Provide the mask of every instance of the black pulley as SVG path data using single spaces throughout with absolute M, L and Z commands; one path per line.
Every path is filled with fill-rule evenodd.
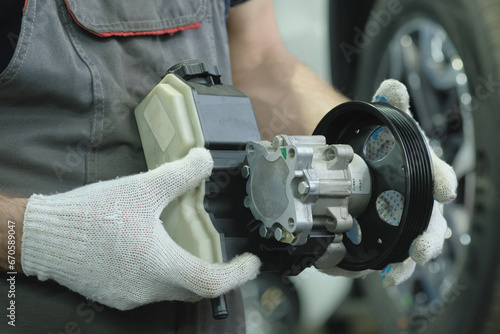
M 343 240 L 347 250 L 347 254 L 338 266 L 344 269 L 355 271 L 370 269 L 382 269 L 389 264 L 403 261 L 408 258 L 411 242 L 427 228 L 433 208 L 433 171 L 430 153 L 426 140 L 413 118 L 402 111 L 388 104 L 381 103 L 347 102 L 333 109 L 325 116 L 315 129 L 314 134 L 325 136 L 328 144 L 348 144 L 367 163 L 372 179 L 372 185 L 370 201 L 366 209 L 355 219 L 352 230 L 345 234 Z

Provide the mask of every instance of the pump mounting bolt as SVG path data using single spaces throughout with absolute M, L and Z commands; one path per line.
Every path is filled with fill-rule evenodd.
M 278 135 L 274 137 L 272 141 L 272 146 L 274 149 L 278 149 L 279 147 L 284 145 L 284 140 L 282 136 Z
M 262 238 L 264 238 L 268 239 L 273 235 L 272 233 L 266 226 L 262 225 L 261 225 L 259 229 L 259 233 Z
M 283 229 L 281 227 L 277 227 L 279 228 L 276 228 L 274 232 L 274 236 L 277 241 L 282 241 L 284 238 L 285 237 Z
M 298 184 L 298 188 L 297 189 L 299 194 L 303 195 L 307 195 L 310 191 L 310 186 L 308 182 L 306 181 L 302 181 Z
M 241 174 L 245 179 L 249 177 L 250 175 L 250 167 L 248 165 L 244 165 L 241 170 Z

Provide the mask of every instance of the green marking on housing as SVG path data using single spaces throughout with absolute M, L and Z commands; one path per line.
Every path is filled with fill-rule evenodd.
M 281 151 L 282 155 L 285 160 L 287 159 L 286 148 L 282 147 L 284 148 L 281 148 Z

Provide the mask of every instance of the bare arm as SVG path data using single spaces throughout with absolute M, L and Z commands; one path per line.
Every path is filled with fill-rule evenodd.
M 26 198 L 14 198 L 1 194 L 0 195 L 0 266 L 2 271 L 15 271 L 19 273 L 22 273 L 21 262 L 21 246 L 24 216 L 27 200 Z
M 227 24 L 229 37 L 234 85 L 251 97 L 258 123 L 263 139 L 270 139 L 273 135 L 281 133 L 293 135 L 310 135 L 320 120 L 331 108 L 348 99 L 336 91 L 286 50 L 278 29 L 271 0 L 253 0 L 233 8 L 230 13 Z

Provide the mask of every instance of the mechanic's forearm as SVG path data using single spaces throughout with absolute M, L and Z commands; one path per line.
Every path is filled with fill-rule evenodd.
M 15 198 L 0 194 L 0 266 L 2 271 L 17 271 L 18 273 L 22 272 L 21 263 L 21 248 L 24 214 L 26 208 L 27 200 L 26 198 Z
M 347 100 L 343 95 L 336 91 L 285 49 L 275 18 L 272 0 L 253 0 L 232 8 L 227 23 L 231 56 L 231 62 L 234 85 L 251 97 L 258 123 L 263 139 L 270 139 L 273 135 L 281 133 L 293 135 L 310 135 L 323 116 L 336 105 Z
M 292 135 L 310 135 L 323 116 L 335 106 L 347 100 L 347 98 L 335 90 L 312 71 L 283 49 L 277 47 L 276 50 L 269 50 L 268 55 L 264 57 L 264 61 L 254 68 L 245 70 L 235 70 L 234 83 L 238 88 L 251 97 L 257 119 L 262 136 L 266 139 L 280 133 Z

